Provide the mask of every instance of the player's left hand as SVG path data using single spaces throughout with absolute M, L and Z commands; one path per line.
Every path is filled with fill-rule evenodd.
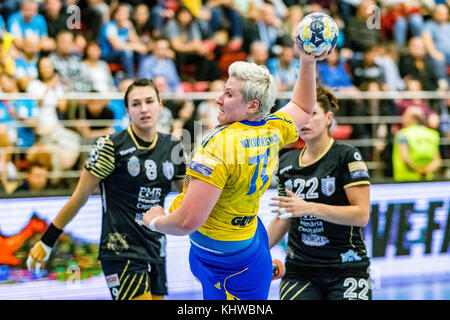
M 153 220 L 158 217 L 165 216 L 165 213 L 163 207 L 159 206 L 156 206 L 149 209 L 143 216 L 144 225 L 148 227 Z
M 285 189 L 287 194 L 290 197 L 280 196 L 276 197 L 272 197 L 271 200 L 278 201 L 278 202 L 269 204 L 279 208 L 271 211 L 279 214 L 278 219 L 288 219 L 292 217 L 296 217 L 308 214 L 310 214 L 311 210 L 311 203 L 306 202 L 302 198 L 298 197 L 295 193 L 288 189 Z
M 48 259 L 51 253 L 52 249 L 52 248 L 46 245 L 41 241 L 38 241 L 32 248 L 29 253 L 27 260 L 27 267 L 29 271 L 33 271 L 38 274 L 40 272 L 41 266 L 43 266 Z

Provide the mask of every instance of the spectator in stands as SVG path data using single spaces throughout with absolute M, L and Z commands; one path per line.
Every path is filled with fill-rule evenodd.
M 15 59 L 15 71 L 14 75 L 19 81 L 19 87 L 21 91 L 25 91 L 27 86 L 30 81 L 36 79 L 38 74 L 37 69 L 37 62 L 39 58 L 40 54 L 40 41 L 38 36 L 32 34 L 25 37 L 24 40 L 24 47 L 22 51 L 23 55 Z
M 410 33 L 413 37 L 417 37 L 421 35 L 423 27 L 423 18 L 419 1 L 407 1 L 390 0 L 384 1 L 386 4 L 384 9 L 386 11 L 381 18 L 382 30 L 389 37 L 392 35 L 395 42 L 398 46 L 402 47 L 406 45 L 408 33 Z
M 114 115 L 114 119 L 116 123 L 114 128 L 117 132 L 122 130 L 128 127 L 129 123 L 129 118 L 126 111 L 126 107 L 124 103 L 123 99 L 114 99 L 110 101 L 110 102 L 108 107 L 111 109 Z M 129 78 L 122 80 L 118 87 L 119 92 L 125 93 L 128 87 L 132 84 L 134 80 Z
M 133 17 L 132 21 L 137 34 L 140 40 L 147 48 L 148 52 L 152 52 L 154 44 L 152 38 L 153 22 L 150 18 L 150 13 L 147 4 L 141 3 L 134 8 L 133 13 Z
M 310 12 L 317 12 L 324 11 L 331 12 L 336 10 L 337 8 L 335 3 L 339 1 L 331 0 L 308 0 L 307 3 L 308 3 L 305 7 L 305 11 Z
M 222 29 L 221 25 L 225 24 L 230 36 L 231 41 L 230 46 L 235 50 L 239 50 L 242 44 L 243 38 L 243 33 L 242 18 L 238 10 L 234 9 L 233 0 L 206 0 L 204 4 L 209 10 L 211 15 L 210 26 L 212 34 Z
M 219 30 L 213 30 L 211 26 L 212 17 L 212 13 L 210 8 L 206 5 L 206 1 L 183 1 L 182 4 L 188 8 L 192 14 L 196 21 L 200 31 L 202 39 L 210 39 L 214 38 L 215 34 L 220 31 L 220 32 L 225 31 L 228 37 L 228 34 L 227 28 L 230 26 L 222 23 L 218 25 Z
M 104 24 L 101 29 L 99 39 L 99 44 L 102 51 L 102 56 L 100 57 L 109 63 L 121 63 L 125 69 L 126 77 L 135 77 L 135 59 L 139 62 L 141 56 L 147 53 L 147 46 L 141 42 L 130 19 L 130 6 L 125 3 L 121 3 L 116 7 L 112 13 L 112 20 Z
M 418 107 L 410 107 L 402 114 L 402 122 L 403 128 L 396 133 L 394 142 L 393 153 L 393 172 L 395 181 L 415 181 L 432 180 L 435 172 L 440 168 L 442 162 L 439 150 L 439 135 L 438 131 L 428 128 L 424 125 L 424 115 L 422 110 Z
M 400 56 L 399 63 L 399 69 L 401 77 L 405 80 L 412 78 L 419 80 L 424 91 L 432 91 L 437 89 L 438 85 L 438 77 L 435 71 L 431 57 L 427 55 L 423 39 L 422 37 L 412 37 L 408 43 L 408 51 Z
M 270 58 L 268 61 L 267 66 L 277 83 L 279 91 L 289 91 L 293 90 L 293 89 L 298 77 L 298 71 L 300 66 L 299 59 L 296 59 L 294 53 L 294 41 L 289 37 L 285 37 L 281 43 L 281 51 L 277 57 Z
M 42 99 L 38 100 L 39 107 L 39 121 L 37 131 L 38 134 L 43 135 L 51 133 L 59 124 L 59 119 L 64 117 L 67 105 L 66 101 L 63 100 L 64 90 L 59 77 L 55 72 L 53 64 L 51 59 L 47 57 L 41 57 L 38 61 L 37 65 L 38 69 L 38 78 L 29 82 L 27 88 L 27 92 L 38 95 L 43 95 Z
M 294 43 L 292 39 L 286 36 L 281 43 L 281 50 L 279 54 L 275 57 L 270 58 L 267 63 L 267 67 L 273 76 L 277 84 L 278 91 L 292 91 L 297 80 L 298 76 L 298 71 L 300 67 L 299 59 L 294 56 Z M 289 101 L 288 99 L 284 99 L 280 100 L 276 99 L 276 104 L 271 111 L 272 112 L 276 111 L 280 107 L 286 105 Z
M 343 49 L 346 42 L 345 32 L 345 25 L 344 21 L 340 16 L 335 13 L 331 13 L 330 12 L 331 16 L 336 23 L 338 27 L 338 37 L 336 45 L 336 47 Z M 351 50 L 347 48 L 347 50 Z
M 173 100 L 165 99 L 163 101 L 163 106 L 159 115 L 157 125 L 157 129 L 159 132 L 171 134 L 172 130 L 172 126 L 174 121 L 173 112 L 174 108 L 173 107 Z M 159 93 L 166 93 L 170 92 L 165 76 L 160 75 L 153 77 L 153 82 L 158 90 Z
M 17 170 L 12 161 L 12 154 L 4 149 L 13 146 L 10 140 L 7 128 L 4 124 L 0 123 L 0 194 L 4 193 L 7 194 L 12 193 L 16 186 L 14 182 L 16 178 L 17 174 Z M 0 108 L 1 111 L 1 105 Z
M 41 195 L 46 189 L 49 182 L 49 168 L 46 166 L 38 162 L 31 162 L 28 167 L 25 180 L 22 183 L 14 192 L 28 192 L 32 195 Z
M 261 19 L 257 23 L 259 38 L 259 40 L 266 44 L 266 46 L 272 50 L 276 43 L 278 45 L 285 35 L 282 28 L 282 18 L 277 14 L 276 10 L 275 1 L 266 1 L 263 6 Z M 279 52 L 273 51 L 269 51 L 269 55 L 275 55 Z
M 432 58 L 435 65 L 435 69 L 439 79 L 439 87 L 444 89 L 448 88 L 448 82 L 447 69 L 450 65 L 450 33 L 449 10 L 446 4 L 437 4 L 433 13 L 433 19 L 426 22 L 423 33 L 422 34 L 427 51 Z
M 42 57 L 38 62 L 38 80 L 33 80 L 28 84 L 27 91 L 33 94 L 42 95 L 42 99 L 38 100 L 39 108 L 38 124 L 36 132 L 38 135 L 40 144 L 44 145 L 51 149 L 54 155 L 53 162 L 53 169 L 59 172 L 72 168 L 75 164 L 78 158 L 80 150 L 80 138 L 78 134 L 73 131 L 63 127 L 59 119 L 64 117 L 67 106 L 67 102 L 64 98 L 64 90 L 59 78 L 55 73 L 52 61 L 49 57 Z
M 105 61 L 100 59 L 101 54 L 101 50 L 97 42 L 93 41 L 87 44 L 85 52 L 85 58 L 82 63 L 89 81 L 92 85 L 92 89 L 99 92 L 112 92 L 117 91 L 111 71 L 108 65 Z
M 380 116 L 385 117 L 393 117 L 397 115 L 397 107 L 394 100 L 388 99 L 366 99 L 356 103 L 354 108 L 350 108 L 348 115 L 356 117 L 361 116 L 369 116 L 376 117 Z M 391 142 L 393 129 L 392 128 L 392 124 L 388 123 L 379 123 L 381 124 L 373 123 L 358 123 L 353 125 L 354 133 L 352 133 L 352 137 L 359 132 L 365 132 L 365 139 L 386 139 Z M 361 86 L 361 91 L 377 93 L 383 91 L 383 84 L 376 81 L 369 81 L 363 83 Z M 379 160 L 380 153 L 383 151 L 386 145 L 377 141 L 374 148 L 363 148 L 363 149 L 372 151 L 371 155 L 371 159 L 375 160 Z M 383 154 L 389 158 L 392 156 L 390 151 Z
M 350 79 L 350 76 L 347 71 L 344 63 L 340 61 L 339 55 L 340 51 L 337 47 L 324 61 L 317 64 L 318 73 L 318 77 L 321 83 L 326 86 L 336 91 L 352 92 L 359 91 L 352 83 Z
M 302 7 L 298 5 L 294 5 L 289 7 L 288 7 L 286 16 L 282 23 L 283 23 L 282 27 L 285 34 L 285 35 L 290 36 L 293 40 L 296 36 L 296 28 L 304 16 Z
M 280 47 L 275 45 L 278 44 L 285 35 L 282 26 L 282 21 L 276 14 L 274 5 L 270 2 L 264 2 L 262 9 L 259 12 L 259 17 L 255 20 L 247 19 L 247 22 L 244 26 L 244 41 L 243 50 L 249 53 L 249 47 L 245 44 L 250 44 L 255 41 L 259 41 L 265 44 L 265 45 L 269 50 L 269 57 L 276 55 L 279 48 Z
M 397 111 L 398 115 L 402 115 L 408 108 L 415 107 L 420 109 L 423 115 L 424 119 L 423 123 L 429 127 L 434 129 L 438 129 L 439 125 L 439 117 L 437 113 L 433 110 L 430 107 L 426 101 L 420 98 L 413 98 L 409 99 L 402 99 L 398 104 Z M 408 92 L 415 92 L 422 91 L 422 87 L 420 81 L 413 78 L 409 78 L 406 82 L 406 88 Z
M 153 79 L 157 76 L 164 76 L 169 87 L 169 92 L 181 92 L 183 91 L 177 69 L 175 64 L 171 57 L 173 57 L 173 53 L 170 48 L 170 44 L 168 40 L 163 38 L 161 38 L 155 41 L 154 48 L 152 54 L 147 56 L 142 60 L 138 70 L 138 77 L 143 78 Z
M 176 115 L 177 115 L 179 110 L 184 102 L 184 100 L 168 99 L 164 99 L 163 101 L 164 105 L 163 107 L 171 111 L 172 119 L 175 119 Z M 165 77 L 161 76 L 155 76 L 154 80 L 153 81 L 159 92 L 164 94 L 170 92 L 170 90 Z
M 150 13 L 150 19 L 153 23 L 154 27 L 152 34 L 153 38 L 159 38 L 164 33 L 163 31 L 166 25 L 166 23 L 175 17 L 175 13 L 178 9 L 179 3 L 177 0 L 156 0 L 156 4 L 151 8 Z
M 208 47 L 203 45 L 200 30 L 198 25 L 189 9 L 183 6 L 179 6 L 177 10 L 174 18 L 169 20 L 164 30 L 164 35 L 169 39 L 171 46 L 175 52 L 175 59 L 178 72 L 181 78 L 189 76 L 182 66 L 188 65 L 195 67 L 194 78 L 198 81 L 212 81 L 220 77 L 220 71 L 216 61 L 214 61 L 214 56 L 212 51 Z
M 3 0 L 1 5 L 0 8 L 0 15 L 4 15 L 3 16 L 5 19 L 6 20 L 14 13 L 19 10 L 20 10 L 20 5 L 22 1 L 23 0 Z
M 11 144 L 15 144 L 17 137 L 17 127 L 15 126 L 12 107 L 9 105 L 9 101 L 0 101 L 0 125 L 2 128 L 2 133 L 6 133 L 8 135 L 7 139 Z M 13 90 L 11 87 L 11 81 L 8 81 L 12 78 L 13 80 L 14 78 L 6 73 L 2 73 L 0 76 L 0 85 L 2 92 L 7 93 L 11 92 Z
M 356 59 L 352 60 L 351 64 L 351 68 L 352 82 L 355 86 L 359 87 L 363 82 L 370 81 L 375 81 L 383 83 L 383 90 L 386 90 L 387 88 L 385 84 L 385 76 L 383 68 L 377 63 L 376 59 L 378 56 L 379 46 L 374 46 L 372 47 L 367 47 L 364 52 L 362 59 Z
M 49 37 L 55 39 L 60 32 L 69 30 L 67 24 L 68 20 L 70 17 L 65 6 L 63 6 L 63 0 L 45 0 L 44 3 L 43 9 L 41 13 L 44 18 L 45 18 L 47 26 L 47 32 Z
M 12 100 L 7 100 L 3 101 L 0 101 L 0 125 L 6 128 L 6 131 L 8 135 L 8 141 L 15 145 L 17 138 L 17 128 L 14 124 L 15 118 L 14 120 L 13 106 L 9 105 Z M 14 82 L 15 78 L 3 71 L 0 75 L 0 87 L 2 93 L 10 93 L 14 92 Z
M 37 121 L 39 113 L 39 108 L 35 100 L 27 99 L 15 99 L 13 100 L 5 100 L 2 104 L 8 110 L 11 120 L 15 120 L 18 127 L 13 129 L 14 131 L 14 135 L 18 135 L 14 140 L 15 144 L 20 147 L 31 147 L 35 141 L 35 130 L 37 126 Z M 0 76 L 0 87 L 2 88 L 2 92 L 7 93 L 19 93 L 18 82 L 14 77 L 3 72 Z
M 262 8 L 263 2 L 263 0 L 234 0 L 233 5 L 240 13 L 244 18 L 248 18 L 255 19 L 259 14 L 257 11 Z
M 348 0 L 341 0 L 336 2 L 338 8 L 337 12 L 342 19 L 345 25 L 347 25 L 350 18 L 356 15 L 356 8 L 360 1 Z M 287 1 L 296 1 L 294 0 L 284 0 Z
M 81 136 L 83 138 L 82 143 L 84 145 L 92 145 L 98 137 L 99 137 L 111 134 L 115 131 L 113 126 L 114 114 L 107 106 L 105 101 L 100 99 L 91 99 L 86 101 L 86 104 L 79 105 L 75 113 L 75 118 L 77 119 L 76 130 Z M 95 121 L 101 121 L 106 122 L 103 124 L 93 124 L 88 122 L 92 120 Z M 91 90 L 92 94 L 99 91 Z
M 49 57 L 51 59 L 55 69 L 60 78 L 66 92 L 74 91 L 77 92 L 88 92 L 92 89 L 92 84 L 90 81 L 85 69 L 82 66 L 81 58 L 77 55 L 72 53 L 74 46 L 74 35 L 69 31 L 63 31 L 58 34 L 56 40 L 57 46 L 55 52 L 50 54 Z
M 43 16 L 38 13 L 38 2 L 35 0 L 23 0 L 20 11 L 12 14 L 8 19 L 7 23 L 8 31 L 14 36 L 14 45 L 20 50 L 22 50 L 24 46 L 23 42 L 25 37 L 31 34 L 35 34 L 39 36 L 41 44 L 40 45 L 41 49 L 45 51 L 50 51 L 54 49 L 54 41 L 48 37 L 46 21 Z
M 81 11 L 80 13 L 81 17 L 81 22 L 82 30 L 81 30 L 87 41 L 98 41 L 102 25 L 110 20 L 110 14 L 108 5 L 105 1 L 101 0 L 87 0 L 85 1 L 80 1 L 79 4 Z
M 385 43 L 379 46 L 376 59 L 375 57 L 376 64 L 380 66 L 383 70 L 383 73 L 385 77 L 386 90 L 395 91 L 400 91 L 404 90 L 405 86 L 404 82 L 400 74 L 398 66 L 399 54 L 397 45 L 393 43 Z
M 193 150 L 193 145 L 197 140 L 196 134 L 201 135 L 201 132 L 197 132 L 195 126 L 195 108 L 194 104 L 190 99 L 181 104 L 181 107 L 178 111 L 176 119 L 173 122 L 173 132 L 172 134 L 182 140 L 186 150 Z M 191 144 L 188 147 L 187 144 Z
M 201 122 L 203 135 L 207 131 L 216 127 L 219 125 L 217 118 L 219 110 L 215 97 L 210 99 L 206 100 L 200 102 L 197 108 L 197 112 L 196 117 Z M 222 80 L 216 80 L 209 84 L 208 92 L 214 92 L 216 93 L 224 91 L 225 82 Z
M 259 41 L 255 41 L 250 45 L 250 49 L 249 53 L 247 57 L 247 62 L 252 62 L 258 65 L 262 65 L 267 66 L 267 64 L 269 56 L 269 51 L 266 45 L 263 43 Z
M 54 178 L 50 179 L 50 172 L 54 171 L 54 166 L 53 162 L 56 157 L 56 154 L 51 152 L 53 151 L 49 146 L 39 143 L 37 143 L 28 149 L 25 155 L 25 162 L 27 166 L 27 170 L 29 173 L 34 165 L 40 168 L 45 168 L 47 172 L 47 179 L 42 179 L 45 177 L 44 170 L 38 170 L 41 174 L 40 185 L 44 185 L 44 180 L 46 180 L 45 186 L 49 187 L 52 185 L 52 181 L 55 182 L 58 180 Z M 28 189 L 22 191 L 29 191 Z
M 381 37 L 380 30 L 376 28 L 369 28 L 367 24 L 374 12 L 371 8 L 376 8 L 376 3 L 372 0 L 362 0 L 357 7 L 357 11 L 356 16 L 350 18 L 346 26 L 346 30 L 345 37 L 347 41 L 345 48 L 346 47 L 351 49 L 355 52 L 360 53 L 366 51 L 367 48 L 372 47 L 380 43 Z

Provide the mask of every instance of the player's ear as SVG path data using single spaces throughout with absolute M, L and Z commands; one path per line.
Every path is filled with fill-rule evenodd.
M 249 104 L 247 108 L 247 111 L 252 114 L 254 114 L 259 111 L 260 104 L 259 100 L 255 99 L 252 99 Z
M 326 115 L 327 121 L 327 127 L 330 127 L 332 123 L 334 117 L 334 113 L 330 111 L 328 111 Z

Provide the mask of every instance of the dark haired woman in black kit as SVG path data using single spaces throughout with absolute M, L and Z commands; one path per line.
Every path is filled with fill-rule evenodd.
M 286 272 L 280 284 L 280 300 L 318 300 L 355 299 L 368 300 L 372 297 L 369 270 L 370 262 L 363 239 L 363 229 L 369 219 L 369 196 L 370 186 L 368 169 L 358 150 L 352 146 L 332 140 L 330 129 L 334 115 L 333 111 L 338 108 L 336 99 L 331 92 L 319 87 L 317 91 L 317 103 L 309 120 L 300 130 L 300 135 L 307 145 L 303 148 L 287 152 L 280 157 L 278 174 L 279 180 L 279 196 L 271 199 L 276 201 L 270 205 L 278 207 L 273 211 L 279 214 L 271 223 L 268 229 L 269 246 L 273 248 L 289 230 L 286 254 Z
M 176 138 L 156 131 L 157 119 L 163 105 L 156 87 L 150 79 L 138 79 L 128 87 L 124 99 L 131 125 L 122 131 L 98 138 L 90 153 L 82 172 L 77 187 L 68 202 L 61 210 L 42 237 L 30 251 L 27 263 L 29 270 L 39 270 L 41 265 L 48 259 L 52 249 L 63 229 L 75 216 L 91 194 L 100 186 L 103 213 L 99 257 L 112 298 L 116 300 L 131 299 L 147 300 L 156 299 L 160 300 L 167 294 L 165 236 L 141 226 L 142 214 L 153 206 L 164 205 L 165 198 L 170 191 L 172 181 L 181 191 L 185 172 L 185 163 L 183 157 L 181 146 Z M 178 149 L 181 153 L 179 160 L 171 159 Z

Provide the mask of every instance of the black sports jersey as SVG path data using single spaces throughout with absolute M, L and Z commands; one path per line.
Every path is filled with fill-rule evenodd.
M 183 179 L 185 175 L 185 162 L 181 161 L 183 154 L 179 141 L 167 134 L 158 133 L 149 147 L 135 135 L 129 126 L 127 129 L 109 136 L 98 138 L 84 167 L 97 177 L 102 179 L 100 184 L 103 209 L 102 230 L 99 254 L 99 259 L 134 259 L 155 262 L 164 262 L 165 250 L 165 236 L 138 224 L 135 219 L 141 220 L 143 214 L 153 206 L 164 206 L 164 199 L 171 190 L 171 184 L 173 180 Z
M 318 160 L 307 166 L 301 165 L 301 156 L 305 149 L 298 149 L 287 152 L 280 157 L 278 174 L 279 180 L 279 194 L 286 196 L 285 188 L 292 190 L 297 195 L 307 201 L 339 206 L 350 205 L 344 190 L 351 185 L 370 184 L 368 169 L 358 150 L 352 146 L 331 140 L 327 149 Z M 321 220 L 313 216 L 303 216 L 296 218 L 292 218 L 288 239 L 286 265 L 287 272 L 291 270 L 313 273 L 333 269 L 347 270 L 351 268 L 367 268 L 369 264 L 362 233 L 362 227 L 340 225 Z

